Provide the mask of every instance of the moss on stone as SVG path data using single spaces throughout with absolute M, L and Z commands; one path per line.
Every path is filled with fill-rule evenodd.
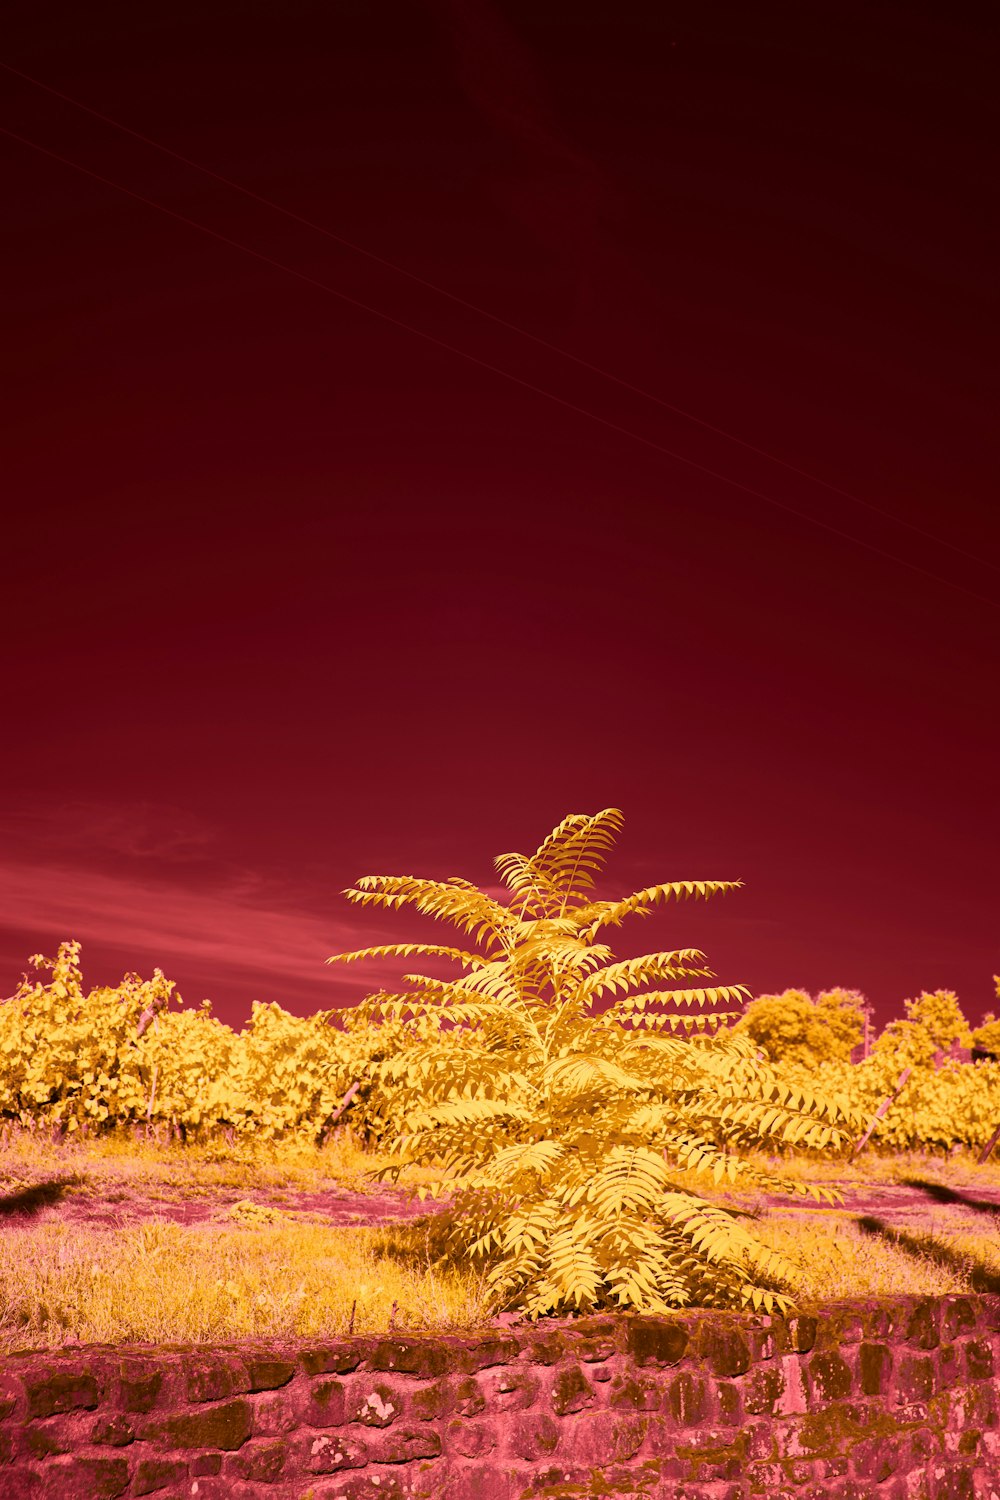
M 99 1390 L 96 1378 L 90 1374 L 60 1373 L 49 1373 L 37 1378 L 25 1380 L 29 1419 L 44 1418 L 57 1414 L 83 1409 L 95 1409 L 99 1402 Z
M 173 1484 L 182 1484 L 187 1478 L 187 1467 L 185 1463 L 173 1460 L 142 1460 L 138 1466 L 133 1486 L 133 1494 L 138 1497 L 153 1493 Z
M 163 1382 L 163 1372 L 155 1370 L 148 1373 L 135 1373 L 134 1368 L 122 1363 L 118 1382 L 119 1404 L 123 1411 L 133 1414 L 143 1414 L 151 1412 L 156 1406 Z
M 452 1350 L 430 1341 L 394 1339 L 375 1341 L 368 1355 L 368 1363 L 371 1370 L 411 1374 L 426 1378 L 442 1375 L 452 1366 Z
M 714 1375 L 727 1378 L 745 1374 L 750 1369 L 751 1359 L 749 1344 L 738 1329 L 718 1322 L 703 1327 L 700 1343 L 700 1352 Z
M 236 1400 L 204 1411 L 151 1419 L 139 1433 L 140 1437 L 168 1448 L 236 1450 L 249 1438 L 251 1429 L 251 1410 L 245 1400 Z
M 875 1343 L 862 1343 L 860 1347 L 859 1364 L 861 1390 L 864 1395 L 877 1396 L 887 1392 L 892 1366 L 892 1352 L 888 1346 Z
M 365 1353 L 364 1348 L 355 1344 L 333 1343 L 315 1345 L 298 1354 L 298 1363 L 308 1375 L 348 1373 L 357 1369 Z
M 572 1412 L 576 1412 L 593 1403 L 595 1396 L 593 1388 L 578 1366 L 571 1365 L 564 1368 L 557 1373 L 552 1390 L 552 1406 L 558 1415 L 563 1416 Z
M 283 1360 L 250 1357 L 246 1362 L 248 1390 L 252 1393 L 280 1388 L 289 1383 L 295 1375 L 297 1369 L 293 1363 Z

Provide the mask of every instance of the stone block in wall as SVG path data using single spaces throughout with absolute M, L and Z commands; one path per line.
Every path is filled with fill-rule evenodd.
M 851 1446 L 850 1465 L 852 1474 L 856 1477 L 869 1480 L 873 1486 L 881 1484 L 895 1474 L 902 1466 L 905 1450 L 904 1441 L 897 1437 L 881 1435 L 862 1439 Z
M 407 1404 L 407 1397 L 402 1391 L 383 1380 L 361 1376 L 354 1379 L 340 1405 L 342 1415 L 337 1422 L 358 1423 L 367 1427 L 388 1427 L 403 1414 Z
M 223 1459 L 223 1453 L 204 1453 L 193 1456 L 189 1462 L 189 1471 L 192 1477 L 209 1476 L 218 1475 L 221 1471 Z
M 592 1365 L 602 1363 L 614 1357 L 619 1352 L 620 1336 L 619 1327 L 611 1320 L 587 1319 L 582 1321 L 581 1329 L 572 1331 L 569 1338 L 569 1351 L 573 1359 Z
M 226 1454 L 221 1471 L 228 1476 L 256 1483 L 274 1483 L 282 1477 L 283 1473 L 292 1471 L 289 1464 L 291 1453 L 288 1441 L 280 1439 L 258 1439 L 248 1441 L 238 1452 Z
M 626 1372 L 613 1375 L 608 1387 L 608 1404 L 610 1408 L 618 1410 L 638 1410 L 650 1412 L 659 1411 L 662 1407 L 665 1394 L 665 1387 L 663 1382 L 647 1376 L 634 1377 Z
M 489 1372 L 478 1379 L 476 1387 L 483 1399 L 483 1409 L 490 1413 L 500 1414 L 529 1408 L 535 1404 L 541 1388 L 539 1376 L 526 1368 L 508 1367 L 504 1369 Z M 456 1409 L 461 1410 L 461 1405 L 457 1404 Z
M 122 1457 L 96 1458 L 86 1455 L 75 1454 L 51 1459 L 44 1465 L 42 1481 L 36 1480 L 36 1487 L 32 1491 L 26 1471 L 22 1471 L 21 1485 L 25 1493 L 36 1496 L 38 1500 L 48 1500 L 52 1496 L 72 1496 L 74 1500 L 117 1500 L 129 1486 L 129 1463 Z M 8 1500 L 9 1493 L 17 1500 L 18 1483 L 8 1485 L 9 1476 L 5 1473 L 2 1479 L 4 1500 Z
M 522 1494 L 529 1493 L 534 1475 L 522 1466 L 516 1469 L 508 1465 L 471 1463 L 462 1467 L 450 1467 L 443 1475 L 433 1475 L 433 1482 L 438 1487 L 426 1492 L 436 1500 L 478 1500 L 520 1500 Z M 417 1480 L 418 1485 L 426 1485 L 426 1475 Z
M 805 1413 L 808 1409 L 807 1393 L 802 1359 L 794 1354 L 788 1354 L 781 1358 L 781 1367 L 784 1384 L 784 1390 L 776 1399 L 773 1410 L 777 1414 L 789 1416 L 799 1413 Z
M 411 1417 L 425 1421 L 438 1420 L 451 1414 L 454 1409 L 455 1389 L 454 1384 L 445 1378 L 432 1383 L 423 1385 L 409 1392 L 407 1403 L 408 1413 Z
M 274 1437 L 283 1435 L 296 1429 L 300 1422 L 297 1398 L 291 1391 L 280 1395 L 267 1395 L 250 1401 L 252 1435 L 259 1437 Z
M 495 1451 L 498 1445 L 498 1425 L 495 1419 L 487 1418 L 483 1420 L 455 1418 L 447 1424 L 444 1441 L 444 1450 L 447 1455 L 457 1455 L 466 1459 L 476 1459 L 485 1457 Z
M 580 1411 L 596 1402 L 596 1392 L 587 1377 L 577 1364 L 568 1364 L 560 1367 L 554 1372 L 549 1397 L 552 1409 L 560 1416 Z
M 936 1376 L 934 1359 L 927 1355 L 904 1354 L 900 1361 L 896 1381 L 896 1404 L 918 1403 L 927 1401 L 934 1393 L 936 1386 Z
M 206 1356 L 186 1356 L 183 1361 L 184 1393 L 187 1401 L 194 1403 L 224 1400 L 236 1394 L 242 1394 L 247 1383 L 245 1370 L 241 1362 L 233 1358 Z
M 740 1388 L 736 1383 L 728 1382 L 719 1382 L 716 1387 L 717 1417 L 719 1422 L 734 1425 L 742 1425 L 743 1419 L 742 1398 Z
M 983 1327 L 991 1331 L 1000 1331 L 1000 1295 L 992 1293 L 978 1295 L 977 1300 L 979 1314 Z
M 367 1355 L 367 1363 L 370 1370 L 411 1374 L 426 1378 L 440 1376 L 452 1367 L 452 1352 L 447 1345 L 430 1339 L 382 1339 L 373 1341 Z
M 545 1411 L 524 1411 L 511 1416 L 503 1425 L 503 1434 L 506 1451 L 510 1456 L 531 1463 L 552 1456 L 560 1446 L 561 1426 Z
M 937 1348 L 940 1342 L 940 1309 L 937 1300 L 921 1299 L 914 1306 L 907 1322 L 905 1337 L 907 1343 L 922 1350 L 929 1351 Z
M 130 1445 L 135 1439 L 135 1429 L 132 1423 L 120 1413 L 115 1413 L 109 1416 L 98 1417 L 90 1426 L 89 1439 L 90 1443 L 103 1446 L 122 1447 Z
M 826 1330 L 828 1341 L 840 1346 L 860 1343 L 865 1335 L 865 1318 L 857 1309 L 845 1309 L 835 1314 Z
M 686 1327 L 682 1323 L 635 1315 L 627 1320 L 625 1351 L 631 1363 L 640 1368 L 650 1367 L 664 1368 L 678 1364 L 687 1350 L 689 1339 Z
M 309 1427 L 329 1428 L 343 1425 L 346 1419 L 347 1392 L 343 1381 L 334 1377 L 320 1377 L 306 1384 L 297 1383 L 290 1392 L 298 1421 Z
M 750 1369 L 751 1355 L 749 1343 L 741 1328 L 721 1320 L 704 1320 L 699 1329 L 698 1353 L 712 1374 L 718 1378 L 729 1378 L 745 1374 Z
M 971 1332 L 976 1327 L 977 1321 L 975 1308 L 968 1297 L 950 1295 L 942 1297 L 940 1315 L 940 1335 L 942 1343 L 950 1343 L 963 1334 Z
M 289 1439 L 289 1468 L 296 1467 L 312 1475 L 330 1474 L 365 1467 L 369 1463 L 368 1443 L 361 1435 L 302 1430 Z
M 774 1413 L 777 1404 L 785 1393 L 785 1375 L 779 1364 L 751 1370 L 744 1381 L 742 1397 L 745 1412 L 750 1416 L 757 1416 Z
M 460 1381 L 453 1387 L 451 1399 L 456 1413 L 467 1417 L 479 1414 L 487 1407 L 487 1394 L 479 1382 L 470 1377 Z M 497 1387 L 505 1392 L 509 1392 L 513 1387 L 501 1381 Z M 535 1383 L 531 1381 L 531 1390 Z M 523 1390 L 522 1386 L 516 1389 Z
M 4 1500 L 41 1500 L 41 1481 L 35 1471 L 25 1466 L 5 1467 L 3 1476 L 4 1486 Z
M 684 1370 L 672 1378 L 667 1389 L 664 1408 L 678 1426 L 686 1428 L 699 1425 L 712 1419 L 716 1413 L 712 1390 L 705 1379 L 692 1371 Z
M 806 1362 L 806 1391 L 811 1404 L 821 1404 L 840 1400 L 852 1394 L 854 1382 L 850 1366 L 842 1355 L 830 1348 L 810 1353 Z
M 143 1496 L 153 1494 L 171 1485 L 185 1485 L 188 1477 L 188 1465 L 183 1461 L 168 1459 L 142 1459 L 137 1465 L 132 1483 L 132 1492 L 134 1496 Z
M 123 1413 L 140 1415 L 149 1413 L 155 1408 L 162 1395 L 166 1394 L 164 1387 L 164 1371 L 153 1366 L 151 1361 L 127 1358 L 118 1361 L 114 1385 L 114 1403 Z
M 0 1424 L 12 1421 L 23 1421 L 26 1414 L 26 1398 L 22 1382 L 12 1374 L 0 1375 Z
M 279 1389 L 288 1384 L 297 1374 L 296 1366 L 292 1361 L 256 1355 L 248 1355 L 244 1361 L 246 1377 L 239 1394 L 252 1394 L 264 1391 Z
M 432 1427 L 422 1426 L 401 1426 L 371 1431 L 365 1438 L 365 1445 L 371 1462 L 397 1464 L 408 1463 L 418 1459 L 431 1459 L 440 1457 L 442 1449 L 441 1437 Z
M 84 1439 L 84 1430 L 81 1426 L 81 1416 L 75 1414 L 58 1416 L 26 1426 L 23 1430 L 20 1445 L 21 1456 L 34 1460 L 42 1460 L 53 1455 L 69 1453 L 80 1447 Z M 84 1416 L 82 1421 L 89 1425 L 91 1418 Z
M 525 1356 L 529 1362 L 549 1366 L 556 1364 L 567 1353 L 567 1340 L 564 1334 L 556 1330 L 545 1330 L 529 1340 L 525 1349 Z
M 643 1445 L 650 1418 L 611 1410 L 582 1412 L 571 1424 L 563 1423 L 564 1433 L 560 1451 L 577 1462 L 603 1470 L 610 1465 L 627 1463 L 636 1457 Z
M 802 1314 L 789 1320 L 788 1326 L 790 1345 L 791 1350 L 797 1353 L 808 1353 L 814 1347 L 817 1335 L 818 1323 L 815 1317 Z
M 994 1364 L 991 1344 L 986 1339 L 977 1339 L 966 1342 L 963 1350 L 966 1376 L 971 1381 L 975 1381 L 991 1379 L 994 1372 Z
M 137 1429 L 138 1437 L 162 1448 L 183 1449 L 216 1449 L 224 1451 L 234 1451 L 247 1441 L 251 1433 L 251 1408 L 246 1400 L 241 1399 L 193 1412 L 149 1417 Z
M 858 1354 L 858 1371 L 860 1390 L 865 1395 L 872 1396 L 887 1395 L 889 1391 L 893 1363 L 892 1352 L 888 1345 L 871 1342 L 863 1342 L 860 1346 Z
M 314 1500 L 431 1500 L 432 1492 L 417 1491 L 415 1495 L 405 1478 L 392 1472 L 376 1475 L 364 1471 L 351 1474 L 332 1482 L 316 1492 Z
M 298 1353 L 298 1363 L 308 1376 L 314 1376 L 322 1374 L 345 1374 L 357 1369 L 365 1355 L 365 1347 L 357 1341 L 332 1341 L 316 1344 Z
M 80 1410 L 94 1410 L 99 1403 L 100 1393 L 97 1377 L 88 1372 L 44 1366 L 25 1373 L 24 1388 L 27 1401 L 27 1416 L 29 1420 Z
M 484 1337 L 464 1342 L 461 1347 L 461 1355 L 453 1367 L 472 1375 L 482 1369 L 509 1364 L 517 1360 L 520 1350 L 517 1340 L 509 1336 L 498 1335 Z
M 1000 1404 L 995 1383 L 976 1383 L 959 1391 L 955 1398 L 961 1407 L 963 1420 L 970 1425 L 984 1429 L 996 1429 L 1000 1423 Z

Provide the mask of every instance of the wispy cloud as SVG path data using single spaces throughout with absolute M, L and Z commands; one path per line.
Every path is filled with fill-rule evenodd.
M 118 874 L 73 864 L 34 864 L 0 861 L 0 925 L 9 932 L 51 933 L 53 943 L 70 938 L 136 953 L 136 967 L 147 953 L 170 976 L 170 965 L 203 975 L 207 985 L 212 978 L 254 975 L 270 981 L 269 988 L 279 995 L 283 981 L 316 983 L 331 975 L 323 960 L 331 954 L 386 940 L 371 921 L 357 920 L 350 911 L 328 919 L 290 909 L 276 894 L 269 900 L 265 881 L 252 872 L 194 885 L 136 879 L 132 873 Z M 374 985 L 380 981 L 372 965 L 365 975 Z
M 211 823 L 186 809 L 150 800 L 119 802 L 77 799 L 26 805 L 0 815 L 0 834 L 6 847 L 31 851 L 37 856 L 64 854 L 69 850 L 97 851 L 139 859 L 175 862 L 210 858 L 217 841 L 217 831 Z
M 75 939 L 81 942 L 85 984 L 88 946 L 122 954 L 126 968 L 147 974 L 159 966 L 170 979 L 185 975 L 186 998 L 214 997 L 219 986 L 237 986 L 260 998 L 306 997 L 319 1007 L 399 984 L 401 975 L 414 969 L 445 973 L 430 960 L 365 960 L 354 965 L 327 965 L 329 955 L 387 943 L 425 940 L 469 946 L 453 927 L 412 913 L 353 907 L 338 893 L 331 895 L 329 916 L 317 912 L 316 886 L 296 887 L 261 870 L 221 862 L 210 831 L 191 821 L 181 824 L 173 845 L 160 840 L 165 810 L 147 805 L 143 820 L 135 811 L 81 804 L 75 821 L 68 821 L 63 810 L 48 816 L 23 814 L 3 822 L 6 848 L 0 858 L 0 959 L 6 972 L 0 978 L 0 994 L 10 994 L 34 949 L 53 957 L 60 941 Z M 510 893 L 491 885 L 488 893 L 502 899 Z M 155 866 L 146 855 L 155 836 Z

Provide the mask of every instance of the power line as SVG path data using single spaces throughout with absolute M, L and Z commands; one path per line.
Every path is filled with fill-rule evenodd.
M 839 486 L 707 420 L 473 302 L 273 200 L 196 161 L 58 89 L 0 60 L 2 69 L 171 158 L 369 260 L 482 317 L 696 425 L 840 497 L 869 510 L 1000 575 L 1000 567 L 958 545 Z
M 1000 603 L 843 530 L 669 448 L 626 427 L 365 302 L 136 191 L 2 125 L 1 134 L 104 185 L 293 278 L 415 336 L 466 361 L 692 469 L 744 493 L 923 576 L 999 609 Z

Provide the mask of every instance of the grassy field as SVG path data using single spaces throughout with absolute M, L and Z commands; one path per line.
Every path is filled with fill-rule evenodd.
M 126 1141 L 54 1144 L 47 1136 L 8 1132 L 0 1147 L 0 1352 L 74 1342 L 166 1342 L 321 1336 L 401 1330 L 456 1331 L 488 1326 L 492 1317 L 483 1276 L 460 1262 L 441 1265 L 425 1228 L 331 1226 L 320 1213 L 299 1210 L 303 1194 L 381 1192 L 365 1178 L 374 1161 L 345 1133 L 326 1148 L 255 1152 L 225 1143 L 208 1149 Z M 1000 1166 L 977 1167 L 972 1155 L 879 1157 L 873 1153 L 855 1163 L 793 1159 L 781 1163 L 783 1175 L 842 1188 L 871 1200 L 858 1209 L 771 1205 L 760 1196 L 718 1196 L 708 1182 L 689 1175 L 687 1186 L 752 1215 L 761 1240 L 788 1255 L 798 1269 L 788 1289 L 803 1308 L 841 1297 L 1000 1289 L 1000 1258 L 989 1203 L 978 1203 L 979 1214 L 957 1213 L 949 1198 L 976 1203 L 976 1190 L 1000 1194 Z M 879 1210 L 881 1198 L 899 1196 L 908 1183 L 943 1190 L 897 1231 Z M 214 1198 L 229 1205 L 194 1223 L 173 1222 L 187 1204 L 212 1205 Z M 85 1213 L 105 1209 L 106 1222 L 90 1223 Z

